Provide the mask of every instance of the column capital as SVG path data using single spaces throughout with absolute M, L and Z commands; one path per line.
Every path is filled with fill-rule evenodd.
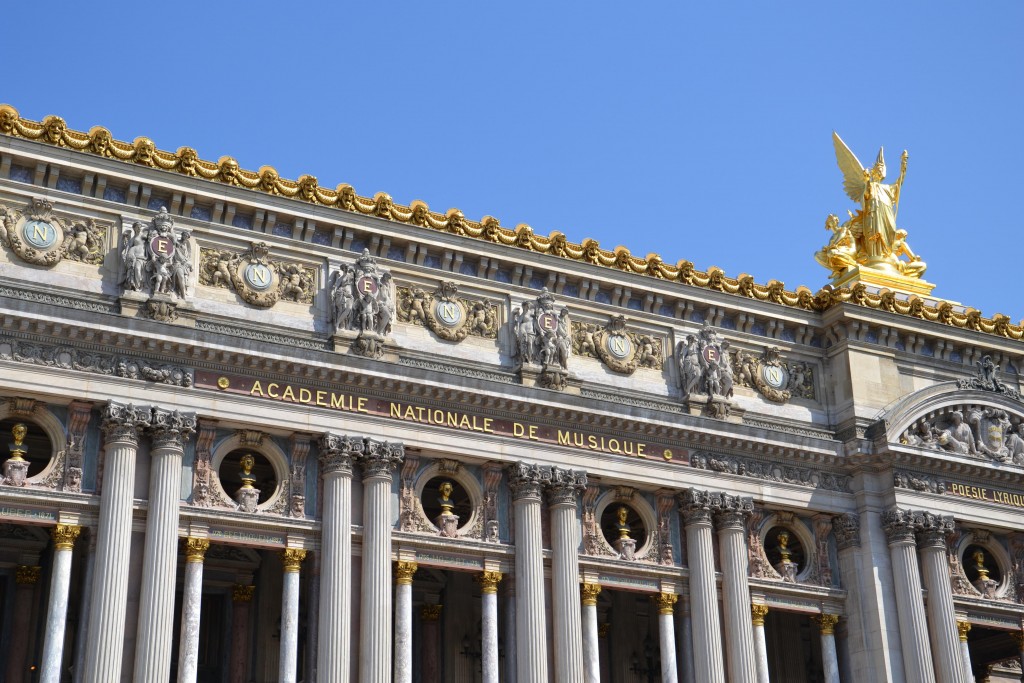
M 191 563 L 204 563 L 205 555 L 210 546 L 209 539 L 201 538 L 187 537 L 185 540 L 185 548 L 186 562 Z
M 303 549 L 291 548 L 287 548 L 280 553 L 285 572 L 299 572 L 303 561 L 306 557 L 307 551 Z
M 691 488 L 686 488 L 679 495 L 680 511 L 683 517 L 684 525 L 703 523 L 711 524 L 713 516 L 718 523 L 718 528 L 743 528 L 745 519 L 753 510 L 753 501 L 751 497 L 744 497 L 722 492 L 712 492 Z
M 855 513 L 846 513 L 832 518 L 832 528 L 836 538 L 838 551 L 860 546 L 860 517 Z
M 914 543 L 914 531 L 913 516 L 911 512 L 894 506 L 884 511 L 882 515 L 882 525 L 889 545 Z
M 662 592 L 652 596 L 652 599 L 658 607 L 660 614 L 667 615 L 673 615 L 674 607 L 679 597 L 673 593 L 668 593 Z
M 426 604 L 422 606 L 421 613 L 421 619 L 424 621 L 433 621 L 435 622 L 439 620 L 443 606 L 439 604 Z
M 18 565 L 16 568 L 15 579 L 17 585 L 35 585 L 39 580 L 41 572 L 41 566 L 36 566 Z
M 321 435 L 318 441 L 320 470 L 322 477 L 333 474 L 352 475 L 352 460 L 364 452 L 365 448 L 364 438 L 354 437 L 327 432 Z
M 160 449 L 174 449 L 181 450 L 184 444 L 196 430 L 197 422 L 195 413 L 182 413 L 177 410 L 168 410 L 158 407 L 153 409 L 151 422 L 149 426 L 152 442 L 153 451 Z
M 72 550 L 74 544 L 81 532 L 81 527 L 73 525 L 57 524 L 51 531 L 51 537 L 54 543 L 56 550 Z
M 255 585 L 235 584 L 234 583 L 232 593 L 234 603 L 235 602 L 242 602 L 247 603 L 253 599 Z
M 751 603 L 751 610 L 752 622 L 754 626 L 764 626 L 765 619 L 769 611 L 768 605 L 763 603 Z
M 597 583 L 581 583 L 581 604 L 584 606 L 595 606 L 599 595 L 602 589 L 601 585 Z
M 101 416 L 102 420 L 101 427 L 105 434 L 107 442 L 123 442 L 137 445 L 140 432 L 149 426 L 152 420 L 152 409 L 148 407 L 138 407 L 132 404 L 125 405 L 111 401 L 102 410 Z
M 834 635 L 834 629 L 839 619 L 839 615 L 826 613 L 823 613 L 812 618 L 818 624 L 821 635 Z
M 957 620 L 956 624 L 960 641 L 963 642 L 967 642 L 968 638 L 968 634 L 972 627 L 971 622 L 964 620 Z
M 475 576 L 475 581 L 480 585 L 482 593 L 489 594 L 496 594 L 498 585 L 503 578 L 500 571 L 485 570 Z
M 726 493 L 722 493 L 713 497 L 712 507 L 715 512 L 715 523 L 718 530 L 730 529 L 743 530 L 747 519 L 753 511 L 753 501 L 751 497 L 742 497 Z
M 940 515 L 926 511 L 915 512 L 915 526 L 921 548 L 937 548 L 946 551 L 946 536 L 955 531 L 955 522 L 952 515 Z
M 417 562 L 411 561 L 399 561 L 395 563 L 395 576 L 396 584 L 401 585 L 411 585 L 414 575 L 418 568 Z
M 678 495 L 680 510 L 685 526 L 689 526 L 693 524 L 705 524 L 710 525 L 712 520 L 712 512 L 709 493 L 698 489 L 686 488 Z
M 393 471 L 402 461 L 404 457 L 404 445 L 399 442 L 389 442 L 366 438 L 364 442 L 364 449 L 356 458 L 361 465 L 365 478 L 379 478 L 391 480 Z
M 587 479 L 586 472 L 582 470 L 573 470 L 557 467 L 551 467 L 546 483 L 546 487 L 550 505 L 562 505 L 575 507 L 578 495 L 587 488 Z
M 546 479 L 545 467 L 520 461 L 509 466 L 508 470 L 509 484 L 514 501 L 526 499 L 540 501 L 542 489 Z

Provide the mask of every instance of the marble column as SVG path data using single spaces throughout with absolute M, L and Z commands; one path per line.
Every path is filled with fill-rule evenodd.
M 725 642 L 730 683 L 754 683 L 757 679 L 748 578 L 748 553 L 745 532 L 745 521 L 753 509 L 752 499 L 722 493 L 717 499 L 715 520 L 718 532 L 722 572 L 723 619 L 726 626 Z
M 502 574 L 497 571 L 485 570 L 475 577 L 481 588 L 481 619 L 482 641 L 481 645 L 482 659 L 482 683 L 499 683 L 500 675 L 499 671 L 498 620 L 497 591 L 498 585 L 502 578 Z
M 351 663 L 351 629 L 352 553 L 351 549 L 352 457 L 364 451 L 364 439 L 326 433 L 319 439 L 319 460 L 322 483 L 322 548 L 320 554 L 320 598 L 318 622 L 317 680 L 321 683 L 349 683 Z
M 715 496 L 707 492 L 694 489 L 686 489 L 680 496 L 680 508 L 685 528 L 690 590 L 694 671 L 696 683 L 725 683 L 725 666 L 722 651 L 722 642 L 716 586 L 712 532 L 712 506 Z
M 51 532 L 54 548 L 53 563 L 51 573 L 50 591 L 40 679 L 40 683 L 59 683 L 62 675 L 63 651 L 66 634 L 66 624 L 73 546 L 81 531 L 80 527 L 72 525 L 58 524 Z
M 555 680 L 559 683 L 583 683 L 584 677 L 578 555 L 580 540 L 580 524 L 577 512 L 577 498 L 586 487 L 586 472 L 552 467 L 547 485 L 551 523 L 553 644 L 555 656 Z
M 663 683 L 677 683 L 678 679 L 674 627 L 674 606 L 678 598 L 674 593 L 658 593 L 655 599 L 659 612 L 658 620 L 659 624 L 660 655 L 661 667 L 661 679 Z
M 422 635 L 423 641 L 421 650 L 422 654 L 421 670 L 423 683 L 441 683 L 440 672 L 440 664 L 441 660 L 440 651 L 441 642 L 440 633 L 440 619 L 443 605 L 437 604 L 425 604 L 421 610 Z
M 752 603 L 751 607 L 752 626 L 753 628 L 757 678 L 757 683 L 769 683 L 768 655 L 766 646 L 765 619 L 769 610 L 768 605 L 761 603 Z
M 968 640 L 968 634 L 972 627 L 971 622 L 964 620 L 957 620 L 958 637 L 960 642 L 962 661 L 964 668 L 966 680 L 970 683 L 973 683 L 974 679 Z
M 282 607 L 281 611 L 279 672 L 278 683 L 296 683 L 297 679 L 298 632 L 300 577 L 301 562 L 306 558 L 306 550 L 291 548 L 281 551 L 283 572 Z
M 923 601 L 914 534 L 913 516 L 909 511 L 892 508 L 884 512 L 882 520 L 890 551 L 905 673 L 909 681 L 936 681 L 931 654 L 931 650 Z
M 6 664 L 6 674 L 5 681 L 13 683 L 22 683 L 31 679 L 27 661 L 29 637 L 32 631 L 31 618 L 33 611 L 35 589 L 41 573 L 41 566 L 18 565 L 15 571 L 15 591 L 13 603 L 13 620 Z
M 412 683 L 412 590 L 413 576 L 417 570 L 417 563 L 408 561 L 398 561 L 395 567 L 395 578 L 396 582 L 395 597 L 394 672 L 394 683 Z
M 513 499 L 515 532 L 516 626 L 517 680 L 528 681 L 548 681 L 548 642 L 544 604 L 545 590 L 541 522 L 541 495 L 544 478 L 544 468 L 520 462 L 509 467 L 509 483 Z
M 387 680 L 392 674 L 392 575 L 391 557 L 392 508 L 391 501 L 393 470 L 403 460 L 404 450 L 402 444 L 365 439 L 363 452 L 357 457 L 363 472 L 363 531 L 360 615 L 360 653 L 359 680 L 363 683 L 376 683 Z
M 138 683 L 166 683 L 170 675 L 174 618 L 174 592 L 167 587 L 175 585 L 178 547 L 178 526 L 181 492 L 182 460 L 185 441 L 195 432 L 196 420 L 194 415 L 154 408 L 151 428 L 151 457 L 145 539 L 137 628 L 137 643 L 133 682 Z
M 582 583 L 581 591 L 582 627 L 585 683 L 599 683 L 601 679 L 600 670 L 600 650 L 598 632 L 597 600 L 602 588 L 598 583 Z
M 196 683 L 197 673 L 202 592 L 203 565 L 206 552 L 210 545 L 208 539 L 188 537 L 185 541 L 186 561 L 183 588 L 182 611 L 179 640 L 178 683 Z
M 89 629 L 93 636 L 87 639 L 84 683 L 110 683 L 121 679 L 131 541 L 133 495 L 139 432 L 152 421 L 152 409 L 111 403 L 104 408 L 102 426 L 105 433 L 105 445 L 100 496 L 100 509 L 90 606 Z
M 233 589 L 231 645 L 229 668 L 229 683 L 244 683 L 248 680 L 249 648 L 249 620 L 254 589 L 254 585 L 234 584 Z
M 692 652 L 692 634 L 690 606 L 690 600 L 688 595 L 682 595 L 677 610 L 677 661 L 679 665 L 679 679 L 685 683 L 695 683 L 695 673 Z
M 952 595 L 946 541 L 946 535 L 954 531 L 953 516 L 943 516 L 924 511 L 914 513 L 921 559 L 921 565 L 924 587 L 927 591 L 927 619 L 937 683 L 966 683 L 970 676 L 970 670 L 965 671 L 957 627 Z
M 839 619 L 838 615 L 823 613 L 814 618 L 819 627 L 821 641 L 822 659 L 824 674 L 824 683 L 840 683 L 837 652 L 834 633 L 835 626 Z

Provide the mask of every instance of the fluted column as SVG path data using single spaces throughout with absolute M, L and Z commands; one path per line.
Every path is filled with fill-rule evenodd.
M 30 672 L 28 668 L 28 640 L 31 633 L 31 617 L 33 612 L 34 594 L 41 572 L 41 566 L 18 565 L 15 572 L 15 592 L 13 610 L 13 626 L 9 643 L 5 682 L 24 683 L 30 680 Z
M 883 525 L 890 550 L 905 672 L 909 681 L 936 681 L 932 659 L 918 567 L 912 513 L 892 507 L 883 514 Z
M 121 679 L 131 539 L 133 493 L 139 432 L 151 423 L 152 409 L 111 403 L 104 408 L 102 426 L 105 433 L 105 446 L 100 501 L 100 511 L 95 558 L 89 623 L 90 637 L 87 642 L 84 683 L 110 683 Z
M 680 496 L 680 507 L 686 533 L 691 607 L 693 654 L 695 677 L 696 683 L 724 683 L 725 678 L 721 631 L 716 586 L 713 552 L 712 525 L 712 497 L 710 493 L 688 488 Z
M 753 626 L 757 680 L 758 683 L 769 683 L 769 675 L 765 628 L 765 619 L 769 610 L 768 605 L 761 603 L 751 603 L 752 628 Z
M 58 524 L 51 532 L 54 548 L 49 600 L 40 679 L 40 683 L 59 683 L 61 678 L 72 559 L 73 546 L 81 531 L 80 527 L 72 525 Z
M 520 462 L 509 467 L 509 482 L 513 498 L 515 529 L 516 631 L 517 676 L 520 681 L 548 681 L 547 636 L 544 601 L 545 592 L 541 524 L 541 495 L 543 480 L 542 467 Z
M 517 681 L 517 667 L 516 622 L 516 606 L 517 602 L 514 578 L 505 578 L 505 628 L 504 632 L 505 654 L 505 681 Z
M 822 613 L 814 618 L 819 627 L 822 652 L 822 661 L 824 673 L 824 683 L 840 683 L 837 652 L 834 634 L 834 630 L 839 618 L 837 614 Z
M 663 683 L 677 683 L 678 679 L 675 643 L 674 622 L 674 607 L 679 597 L 673 593 L 667 593 L 663 592 L 654 597 L 659 611 L 659 634 L 661 673 L 661 679 Z
M 481 621 L 482 641 L 481 645 L 482 659 L 481 665 L 483 683 L 499 683 L 498 611 L 497 604 L 497 591 L 498 585 L 502 578 L 502 574 L 497 571 L 485 570 L 475 577 L 481 588 Z
M 251 605 L 255 587 L 252 585 L 234 584 L 233 589 L 231 645 L 229 668 L 229 683 L 244 683 L 248 681 L 249 643 L 249 620 Z
M 279 672 L 278 683 L 296 683 L 297 677 L 298 632 L 300 577 L 301 564 L 306 556 L 306 550 L 290 548 L 281 552 L 283 572 L 282 607 L 281 611 Z
M 170 675 L 174 616 L 174 594 L 167 586 L 174 586 L 177 561 L 179 505 L 181 494 L 181 478 L 184 443 L 196 429 L 195 415 L 157 408 L 153 410 L 150 477 L 142 579 L 140 591 L 136 654 L 133 683 L 166 683 Z
M 412 589 L 413 577 L 418 567 L 416 562 L 404 561 L 398 561 L 395 567 L 395 616 L 394 675 L 393 679 L 395 683 L 411 683 L 412 679 Z
M 962 660 L 966 679 L 969 683 L 973 683 L 974 679 L 968 639 L 968 634 L 972 626 L 969 621 L 958 619 L 956 623 L 957 627 L 960 644 Z
M 924 585 L 928 596 L 927 605 L 928 627 L 931 638 L 933 660 L 938 683 L 966 683 L 971 673 L 964 669 L 953 601 L 947 555 L 946 536 L 954 530 L 953 517 L 936 515 L 929 512 L 914 513 L 921 557 L 921 567 Z
M 363 532 L 360 616 L 360 655 L 359 680 L 363 683 L 375 683 L 388 680 L 392 673 L 392 570 L 390 557 L 392 524 L 391 517 L 391 493 L 393 470 L 403 460 L 404 450 L 402 444 L 366 439 L 364 451 L 357 456 L 363 472 Z
M 745 521 L 753 509 L 752 499 L 721 493 L 716 499 L 716 523 L 718 531 L 722 570 L 723 618 L 726 625 L 725 641 L 730 683 L 754 683 L 757 679 L 748 578 L 748 553 L 745 535 Z
M 440 672 L 441 655 L 440 650 L 441 645 L 440 638 L 440 619 L 443 606 L 439 604 L 425 604 L 421 610 L 421 616 L 423 640 L 421 651 L 422 661 L 422 683 L 441 683 Z
M 182 612 L 179 641 L 178 683 L 195 683 L 197 679 L 198 654 L 202 591 L 203 563 L 210 544 L 207 539 L 190 537 L 185 540 L 186 559 L 182 601 Z
M 320 683 L 348 683 L 351 665 L 351 593 L 352 589 L 351 514 L 352 457 L 364 451 L 364 439 L 326 433 L 319 439 L 319 460 L 322 483 L 322 548 L 320 555 L 319 625 L 317 659 L 317 678 Z
M 581 600 L 584 670 L 586 683 L 599 683 L 601 679 L 600 672 L 600 654 L 598 632 L 597 600 L 601 590 L 600 584 L 594 583 L 582 583 L 581 588 Z
M 584 683 L 578 553 L 580 540 L 580 524 L 577 513 L 577 498 L 586 487 L 586 472 L 552 467 L 547 487 L 550 512 L 552 552 L 552 582 L 553 644 L 555 655 L 555 680 L 559 683 Z

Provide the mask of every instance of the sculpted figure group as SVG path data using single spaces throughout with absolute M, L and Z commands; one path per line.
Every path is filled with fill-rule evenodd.
M 706 320 L 704 325 L 697 335 L 689 335 L 677 345 L 677 361 L 679 365 L 680 387 L 684 398 L 696 394 L 702 394 L 711 398 L 717 396 L 728 398 L 734 395 L 734 372 L 729 358 L 728 349 L 729 345 Z
M 342 264 L 333 276 L 331 287 L 331 298 L 335 331 L 340 334 L 355 334 L 353 349 L 359 354 L 379 358 L 383 353 L 382 340 L 390 334 L 396 313 L 395 307 L 394 286 L 391 274 L 380 269 L 368 250 L 364 249 L 363 254 L 352 264 Z
M 188 285 L 192 271 L 190 233 L 184 230 L 176 231 L 173 225 L 173 219 L 167 212 L 166 208 L 162 208 L 149 225 L 136 221 L 132 227 L 124 232 L 121 253 L 124 270 L 121 282 L 125 290 L 155 295 L 168 295 L 183 300 L 187 295 Z
M 514 345 L 513 356 L 522 364 L 532 364 L 546 367 L 553 366 L 564 370 L 568 370 L 568 359 L 571 348 L 570 319 L 567 309 L 563 308 L 559 313 L 555 314 L 554 296 L 545 288 L 540 296 L 534 302 L 524 301 L 513 316 Z

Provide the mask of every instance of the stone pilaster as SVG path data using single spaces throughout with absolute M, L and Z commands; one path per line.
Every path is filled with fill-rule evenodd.
M 386 680 L 392 675 L 392 571 L 390 555 L 391 551 L 391 489 L 394 469 L 402 462 L 404 451 L 402 444 L 365 439 L 364 451 L 356 457 L 363 471 L 363 532 L 360 616 L 360 651 L 359 680 L 363 683 L 375 683 Z
M 418 567 L 415 562 L 407 561 L 398 561 L 395 566 L 395 618 L 394 679 L 395 683 L 411 683 L 412 679 L 412 589 L 413 577 Z
M 552 466 L 547 483 L 551 525 L 552 557 L 552 584 L 553 644 L 555 655 L 555 680 L 561 682 L 582 683 L 584 679 L 578 556 L 580 529 L 577 507 L 578 496 L 586 487 L 586 473 L 581 470 L 570 470 Z
M 927 591 L 927 619 L 937 683 L 967 683 L 971 676 L 970 670 L 964 668 L 952 596 L 946 542 L 946 535 L 954 531 L 955 526 L 952 516 L 942 516 L 924 511 L 914 513 L 915 528 L 917 532 L 924 586 Z
M 541 527 L 541 497 L 545 476 L 542 467 L 521 462 L 511 465 L 508 472 L 514 507 L 515 537 L 516 628 L 517 675 L 521 681 L 548 681 L 547 651 L 548 645 L 544 599 L 545 592 Z
M 207 539 L 188 537 L 185 541 L 186 560 L 183 587 L 182 612 L 179 640 L 178 683 L 196 683 L 197 673 L 202 590 L 203 563 L 210 544 Z
M 90 633 L 95 635 L 87 639 L 84 683 L 109 683 L 121 678 L 131 540 L 133 494 L 139 433 L 152 421 L 152 410 L 112 402 L 104 407 L 102 415 L 105 444 L 100 513 L 95 555 L 89 624 Z
M 712 532 L 712 522 L 714 498 L 707 492 L 694 489 L 687 489 L 679 496 L 681 513 L 685 527 L 690 590 L 694 671 L 696 683 L 725 683 L 725 664 L 722 651 L 722 640 L 716 587 Z
M 28 654 L 29 637 L 31 633 L 31 619 L 35 602 L 35 593 L 41 572 L 41 567 L 32 565 L 18 565 L 15 571 L 15 586 L 11 637 L 9 642 L 5 681 L 22 682 L 30 679 L 31 673 L 29 669 Z
M 505 648 L 505 681 L 517 681 L 517 663 L 518 659 L 516 638 L 517 634 L 517 619 L 516 612 L 517 601 L 514 578 L 505 578 L 505 627 L 503 637 Z
M 594 583 L 582 583 L 581 588 L 581 599 L 584 669 L 586 683 L 600 683 L 600 654 L 598 632 L 597 600 L 601 590 L 600 584 Z
M 439 604 L 425 604 L 421 610 L 421 615 L 423 642 L 421 651 L 422 655 L 422 683 L 441 683 L 440 672 L 441 656 L 440 649 L 441 645 L 440 636 L 440 619 L 443 607 Z
M 757 678 L 757 683 L 769 683 L 769 675 L 765 628 L 765 619 L 769 610 L 767 604 L 761 603 L 751 603 L 751 615 L 754 638 Z
M 816 616 L 815 620 L 819 627 L 822 651 L 822 660 L 824 672 L 824 683 L 840 683 L 837 652 L 834 633 L 835 626 L 839 619 L 838 615 L 824 613 Z
M 319 460 L 322 483 L 322 549 L 320 555 L 320 595 L 317 661 L 317 676 L 319 683 L 348 683 L 351 665 L 351 599 L 352 585 L 351 516 L 352 460 L 365 450 L 364 439 L 329 433 L 324 433 L 319 440 Z
M 911 512 L 892 507 L 884 513 L 882 520 L 890 550 L 905 672 L 909 680 L 936 681 L 922 596 L 920 577 L 916 554 L 914 521 Z
M 735 683 L 754 683 L 757 677 L 750 606 L 750 597 L 748 581 L 748 553 L 746 541 L 745 522 L 753 510 L 752 499 L 723 493 L 714 496 L 715 521 L 718 532 L 722 571 L 723 618 L 726 626 L 725 641 L 729 680 Z
M 59 524 L 50 532 L 55 547 L 50 582 L 50 590 L 40 678 L 40 683 L 60 683 L 62 670 L 64 644 L 73 547 L 81 531 L 79 526 Z
M 297 679 L 298 631 L 300 576 L 301 565 L 307 554 L 303 549 L 288 548 L 281 552 L 283 575 L 279 669 L 278 683 L 296 683 Z
M 231 647 L 229 667 L 229 683 L 245 683 L 249 680 L 248 676 L 249 646 L 249 620 L 252 600 L 255 586 L 251 585 L 235 584 L 233 588 L 232 617 Z
M 673 593 L 666 593 L 662 592 L 655 596 L 655 602 L 658 609 L 659 635 L 661 670 L 661 679 L 663 683 L 677 683 L 678 679 L 674 626 L 674 607 L 679 597 Z
M 481 590 L 481 621 L 482 641 L 481 645 L 482 659 L 481 663 L 483 683 L 499 683 L 500 675 L 499 668 L 498 625 L 497 592 L 498 585 L 502 578 L 501 572 L 486 570 L 475 576 Z

